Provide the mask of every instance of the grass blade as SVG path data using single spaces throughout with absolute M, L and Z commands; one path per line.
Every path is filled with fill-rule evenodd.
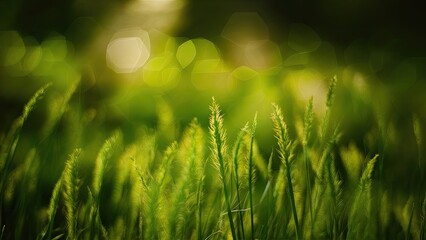
M 199 180 L 198 182 L 197 189 L 197 210 L 198 208 L 197 217 L 197 223 L 196 227 L 197 231 L 197 238 L 198 240 L 202 240 L 203 239 L 202 226 L 202 200 L 203 190 L 204 176 L 202 175 Z
M 329 135 L 330 127 L 329 125 L 331 108 L 333 105 L 334 98 L 336 85 L 337 83 L 337 78 L 335 75 L 331 80 L 328 90 L 327 94 L 326 103 L 326 108 L 324 117 L 322 122 L 321 131 L 321 139 L 323 143 L 324 143 L 328 142 L 326 141 Z
M 0 172 L 2 176 L 0 184 L 0 204 L 2 203 L 4 194 L 4 185 L 9 172 L 10 165 L 15 155 L 16 150 L 19 140 L 22 128 L 25 122 L 30 114 L 34 109 L 38 102 L 42 99 L 51 84 L 52 83 L 48 83 L 38 90 L 32 97 L 24 107 L 23 111 L 20 117 L 17 118 L 13 124 L 8 134 L 4 140 L 1 144 L 0 149 Z
M 312 194 L 311 181 L 310 173 L 311 169 L 311 164 L 309 159 L 307 155 L 308 148 L 308 144 L 310 140 L 311 130 L 312 130 L 313 118 L 313 98 L 311 97 L 309 101 L 305 111 L 304 124 L 304 130 L 305 132 L 303 142 L 303 154 L 305 169 L 305 176 L 306 180 L 305 180 L 307 185 L 306 196 L 308 203 L 310 220 L 311 222 L 311 232 L 313 232 L 314 226 L 313 216 L 312 209 L 312 197 L 311 192 Z
M 225 144 L 226 134 L 223 128 L 223 119 L 219 107 L 214 98 L 212 104 L 210 108 L 211 112 L 210 121 L 210 132 L 212 148 L 211 148 L 215 164 L 218 166 L 219 170 L 220 177 L 222 181 L 225 200 L 231 231 L 233 239 L 237 239 L 230 206 L 230 197 L 227 188 L 226 181 L 225 160 L 226 142 Z
M 171 206 L 168 212 L 168 238 L 180 238 L 185 239 L 189 237 L 187 229 L 196 228 L 198 223 L 189 221 L 193 217 L 198 218 L 197 214 L 198 202 L 198 196 L 200 189 L 200 179 L 202 176 L 202 165 L 203 153 L 202 149 L 203 137 L 203 132 L 196 119 L 194 119 L 186 131 L 184 132 L 177 157 L 177 162 L 175 166 L 182 165 L 182 170 L 177 172 L 177 176 L 174 178 L 176 182 L 175 190 L 171 197 Z
M 247 133 L 248 127 L 248 123 L 246 123 L 246 124 L 240 131 L 237 137 L 234 149 L 233 161 L 234 165 L 234 174 L 236 185 L 237 202 L 237 206 L 238 210 L 242 210 L 241 209 L 240 186 L 239 177 L 239 171 L 238 173 L 239 166 L 238 159 L 239 151 L 242 140 L 245 133 Z M 243 219 L 242 212 L 238 211 L 240 213 L 238 214 L 239 218 L 241 231 L 242 239 L 245 239 L 245 233 Z
M 90 214 L 90 225 L 91 223 L 90 239 L 93 239 L 94 234 L 106 235 L 106 232 L 101 222 L 99 211 L 100 200 L 100 196 L 102 188 L 102 183 L 106 168 L 109 160 L 112 156 L 114 150 L 118 144 L 121 139 L 121 134 L 119 131 L 115 131 L 110 138 L 105 141 L 96 159 L 93 179 L 92 186 L 91 194 L 93 198 Z
M 257 114 L 256 112 L 252 125 L 250 139 L 249 161 L 249 176 L 248 180 L 249 188 L 250 211 L 251 227 L 251 239 L 254 239 L 255 234 L 254 223 L 254 218 L 253 199 L 253 186 L 252 188 L 253 180 L 253 145 L 255 132 L 257 125 Z
M 3 237 L 5 229 L 5 225 L 3 225 L 2 228 L 0 235 L 0 240 L 3 240 Z
M 272 114 L 272 120 L 274 124 L 274 129 L 276 137 L 278 141 L 279 150 L 280 158 L 285 166 L 285 172 L 288 187 L 287 187 L 289 198 L 290 196 L 290 201 L 293 218 L 295 224 L 296 230 L 296 235 L 297 239 L 302 239 L 301 232 L 299 225 L 298 216 L 296 207 L 292 180 L 291 173 L 291 165 L 290 163 L 294 156 L 294 143 L 290 139 L 288 134 L 288 130 L 283 117 L 281 109 L 275 103 L 273 106 L 274 110 Z
M 420 234 L 419 239 L 421 240 L 425 240 L 426 238 L 426 194 L 423 200 L 422 207 L 421 225 L 420 230 Z
M 48 223 L 43 231 L 39 236 L 38 239 L 47 240 L 47 239 L 51 239 L 52 229 L 53 229 L 54 221 L 59 203 L 60 195 L 62 188 L 62 181 L 63 177 L 61 175 L 61 177 L 55 185 L 54 189 L 53 190 L 49 205 L 49 212 Z
M 407 228 L 406 236 L 405 239 L 411 239 L 411 231 L 413 219 L 414 213 L 414 201 L 411 209 L 411 211 L 409 221 Z
M 64 194 L 63 192 L 64 197 L 66 212 L 67 229 L 68 233 L 68 239 L 77 239 L 77 215 L 76 211 L 78 190 L 77 181 L 77 160 L 79 157 L 82 149 L 76 149 L 70 156 L 66 163 L 63 177 L 64 181 Z
M 109 159 L 112 155 L 115 147 L 121 137 L 121 133 L 119 131 L 115 131 L 112 136 L 106 140 L 101 149 L 96 159 L 93 181 L 92 186 L 92 191 L 96 201 L 98 198 L 102 188 L 102 182 L 106 167 L 107 164 Z
M 375 164 L 379 156 L 380 155 L 375 155 L 368 163 L 362 174 L 356 194 L 353 206 L 349 214 L 348 221 L 348 228 L 347 239 L 360 239 L 373 238 L 374 234 L 372 227 L 371 214 L 371 189 L 372 179 L 371 179 Z

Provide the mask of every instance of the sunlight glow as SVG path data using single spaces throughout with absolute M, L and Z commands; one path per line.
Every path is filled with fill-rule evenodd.
M 262 41 L 257 41 L 249 42 L 246 46 L 244 50 L 245 60 L 247 65 L 257 70 L 265 69 L 277 66 L 282 62 L 280 50 L 278 46 L 274 42 L 267 40 Z
M 17 64 L 24 56 L 26 52 L 25 44 L 24 44 L 23 40 L 19 34 L 15 31 L 0 31 L 0 54 L 5 55 L 4 59 L 0 59 L 1 60 L 3 60 L 1 64 L 5 66 L 9 66 Z
M 223 29 L 221 36 L 226 39 L 237 45 L 247 45 L 250 41 L 254 41 L 267 40 L 269 37 L 269 31 L 267 26 L 263 20 L 258 13 L 254 12 L 236 12 L 231 16 Z
M 106 55 L 107 65 L 113 70 L 118 73 L 130 73 L 134 72 L 140 68 L 146 63 L 150 56 L 150 46 L 149 37 L 148 33 L 142 30 L 137 30 L 133 31 L 125 31 L 116 35 L 119 35 L 108 44 Z

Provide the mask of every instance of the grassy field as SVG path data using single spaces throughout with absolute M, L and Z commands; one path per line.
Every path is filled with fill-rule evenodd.
M 151 54 L 145 65 L 126 73 L 114 71 L 105 61 L 105 51 L 97 48 L 74 52 L 72 45 L 65 37 L 55 35 L 39 43 L 30 37 L 22 37 L 15 31 L 0 31 L 0 111 L 0 240 L 7 239 L 426 239 L 425 121 L 425 59 L 397 59 L 388 52 L 355 50 L 346 50 L 347 66 L 338 63 L 334 47 L 303 27 L 315 41 L 301 37 L 278 45 L 269 40 L 247 49 L 223 52 L 212 42 L 205 39 L 181 39 L 169 37 L 157 31 L 147 33 L 151 38 Z M 248 58 L 238 64 L 229 59 L 243 56 Z

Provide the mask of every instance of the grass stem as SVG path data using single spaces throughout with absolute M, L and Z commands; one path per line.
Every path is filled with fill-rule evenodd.
M 250 211 L 251 229 L 251 239 L 254 240 L 255 232 L 254 223 L 254 219 L 253 198 L 253 185 L 252 187 L 253 181 L 253 149 L 254 137 L 257 124 L 257 114 L 256 112 L 253 122 L 251 132 L 249 156 L 249 176 L 248 180 L 249 188 Z
M 235 228 L 234 224 L 229 200 L 230 198 L 227 188 L 226 182 L 225 165 L 224 157 L 225 147 L 225 133 L 223 127 L 223 121 L 218 104 L 216 102 L 213 97 L 213 102 L 211 106 L 210 129 L 210 133 L 211 135 L 213 156 L 217 162 L 218 167 L 219 169 L 220 177 L 222 181 L 226 207 L 230 225 L 232 236 L 234 240 L 237 239 Z

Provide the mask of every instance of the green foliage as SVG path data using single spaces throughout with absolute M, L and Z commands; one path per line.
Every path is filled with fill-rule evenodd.
M 6 137 L 1 141 L 0 154 L 0 172 L 2 176 L 0 184 L 0 195 L 1 197 L 0 202 L 3 202 L 4 190 L 6 182 L 10 169 L 9 169 L 15 155 L 16 149 L 19 141 L 22 128 L 29 115 L 34 109 L 37 103 L 42 99 L 45 94 L 47 89 L 51 84 L 47 84 L 39 89 L 32 97 L 24 107 L 23 111 L 20 117 L 17 118 L 14 123 Z
M 223 189 L 227 212 L 232 235 L 233 239 L 237 239 L 236 234 L 233 217 L 231 211 L 230 202 L 230 198 L 226 182 L 227 170 L 227 166 L 225 161 L 227 161 L 226 156 L 226 133 L 223 127 L 223 119 L 219 107 L 214 98 L 210 110 L 211 110 L 210 125 L 210 133 L 212 145 L 212 151 L 215 164 L 219 171 L 219 176 L 222 181 L 223 185 Z
M 240 195 L 240 187 L 241 183 L 239 182 L 241 177 L 239 174 L 239 152 L 241 144 L 242 141 L 245 134 L 247 134 L 248 128 L 248 123 L 245 124 L 245 125 L 240 131 L 235 142 L 233 158 L 234 169 L 234 173 L 236 188 L 237 206 L 239 222 L 241 230 L 241 238 L 245 240 L 245 234 L 243 218 L 241 198 Z
M 422 239 L 426 239 L 426 207 L 426 194 L 423 200 L 422 205 L 421 222 L 421 229 L 419 235 L 420 235 L 419 238 Z
M 253 198 L 253 187 L 252 187 L 254 179 L 253 168 L 253 147 L 254 139 L 257 123 L 257 114 L 256 114 L 253 121 L 251 130 L 250 135 L 250 140 L 249 161 L 249 175 L 248 179 L 249 183 L 248 182 L 249 188 L 249 193 L 250 207 L 251 231 L 252 239 L 254 239 L 255 235 L 254 217 Z
M 190 221 L 189 219 L 197 219 L 196 210 L 199 206 L 200 194 L 199 190 L 203 175 L 203 160 L 204 156 L 202 148 L 203 136 L 203 132 L 196 119 L 194 119 L 184 134 L 177 160 L 182 168 L 177 177 L 175 191 L 171 195 L 171 207 L 169 211 L 167 220 L 168 228 L 168 238 L 172 238 L 175 236 L 191 237 L 192 233 L 191 229 L 201 229 L 200 219 L 196 222 Z
M 65 167 L 63 175 L 64 183 L 64 192 L 63 192 L 66 211 L 67 233 L 67 239 L 77 239 L 77 214 L 76 209 L 78 201 L 77 202 L 78 196 L 78 185 L 77 180 L 78 182 L 77 169 L 77 160 L 81 152 L 81 149 L 76 149 L 65 163 Z M 52 197 L 55 198 L 55 190 Z
M 281 160 L 284 165 L 285 172 L 287 184 L 288 195 L 290 198 L 290 204 L 292 212 L 294 224 L 295 224 L 296 238 L 301 239 L 302 238 L 301 231 L 299 225 L 299 223 L 294 194 L 293 182 L 292 177 L 292 162 L 295 156 L 294 152 L 295 150 L 295 144 L 290 138 L 288 131 L 287 125 L 285 124 L 283 116 L 281 110 L 278 106 L 279 105 L 273 104 L 274 110 L 272 114 L 272 120 L 274 124 L 275 135 L 278 141 L 278 148 Z
M 368 163 L 362 174 L 356 194 L 354 200 L 353 205 L 350 211 L 348 218 L 348 228 L 347 239 L 374 239 L 376 232 L 376 227 L 371 220 L 374 219 L 372 205 L 372 195 L 371 191 L 372 179 L 371 179 L 375 164 L 378 158 L 378 154 L 368 162 Z
M 84 142 L 80 138 L 71 142 L 80 146 L 69 156 L 57 153 L 50 155 L 50 146 L 24 143 L 15 158 L 17 138 L 25 139 L 14 125 L 11 129 L 13 137 L 7 136 L 2 140 L 2 173 L 1 220 L 2 230 L 0 239 L 27 238 L 50 239 L 118 239 L 366 239 L 388 238 L 397 233 L 400 237 L 425 239 L 426 199 L 423 192 L 414 192 L 401 199 L 391 199 L 392 189 L 377 180 L 380 164 L 388 157 L 365 152 L 351 139 L 344 142 L 344 133 L 333 113 L 337 79 L 332 78 L 326 100 L 324 115 L 316 115 L 313 98 L 307 101 L 306 108 L 291 115 L 277 104 L 272 105 L 272 122 L 264 123 L 262 114 L 256 113 L 252 123 L 246 123 L 235 135 L 232 151 L 228 151 L 228 143 L 233 136 L 228 137 L 222 112 L 214 98 L 211 104 L 208 133 L 203 121 L 192 120 L 184 131 L 180 132 L 171 108 L 159 120 L 161 127 L 156 131 L 144 128 L 136 130 L 133 134 L 119 130 L 112 132 L 106 140 L 104 134 Z M 268 152 L 267 162 L 263 157 L 265 151 L 257 144 L 265 124 L 274 130 L 277 146 L 276 151 Z M 44 87 L 31 99 L 20 118 L 19 130 L 45 91 Z M 59 127 L 73 107 L 71 93 L 66 102 L 54 124 Z M 412 124 L 418 149 L 422 147 L 420 121 L 415 118 Z M 49 172 L 50 167 L 41 164 L 56 162 L 64 167 L 64 171 Z M 80 128 L 66 128 L 61 131 L 83 131 L 72 136 L 82 136 L 84 131 L 90 131 L 90 126 L 84 125 Z M 298 135 L 294 134 L 298 117 L 301 128 Z M 57 145 L 67 149 L 69 141 Z M 42 178 L 46 174 L 51 174 L 50 178 Z M 77 88 L 72 84 L 70 92 Z M 423 161 L 419 155 L 419 166 Z
M 309 102 L 306 108 L 304 118 L 304 127 L 303 150 L 303 155 L 305 167 L 304 172 L 305 170 L 306 191 L 306 197 L 308 204 L 309 215 L 309 219 L 311 222 L 311 230 L 313 230 L 314 229 L 313 224 L 312 201 L 312 197 L 311 192 L 312 194 L 311 179 L 311 163 L 307 155 L 308 155 L 308 149 L 309 147 L 308 142 L 309 144 L 311 134 L 314 115 L 313 108 L 313 98 L 310 98 Z
M 45 240 L 46 239 L 51 239 L 52 232 L 55 218 L 59 203 L 61 190 L 63 184 L 62 181 L 63 177 L 61 175 L 61 177 L 55 185 L 54 189 L 53 190 L 49 205 L 49 210 L 48 215 L 49 213 L 48 219 L 48 223 L 44 230 L 42 232 L 39 237 L 39 239 Z

